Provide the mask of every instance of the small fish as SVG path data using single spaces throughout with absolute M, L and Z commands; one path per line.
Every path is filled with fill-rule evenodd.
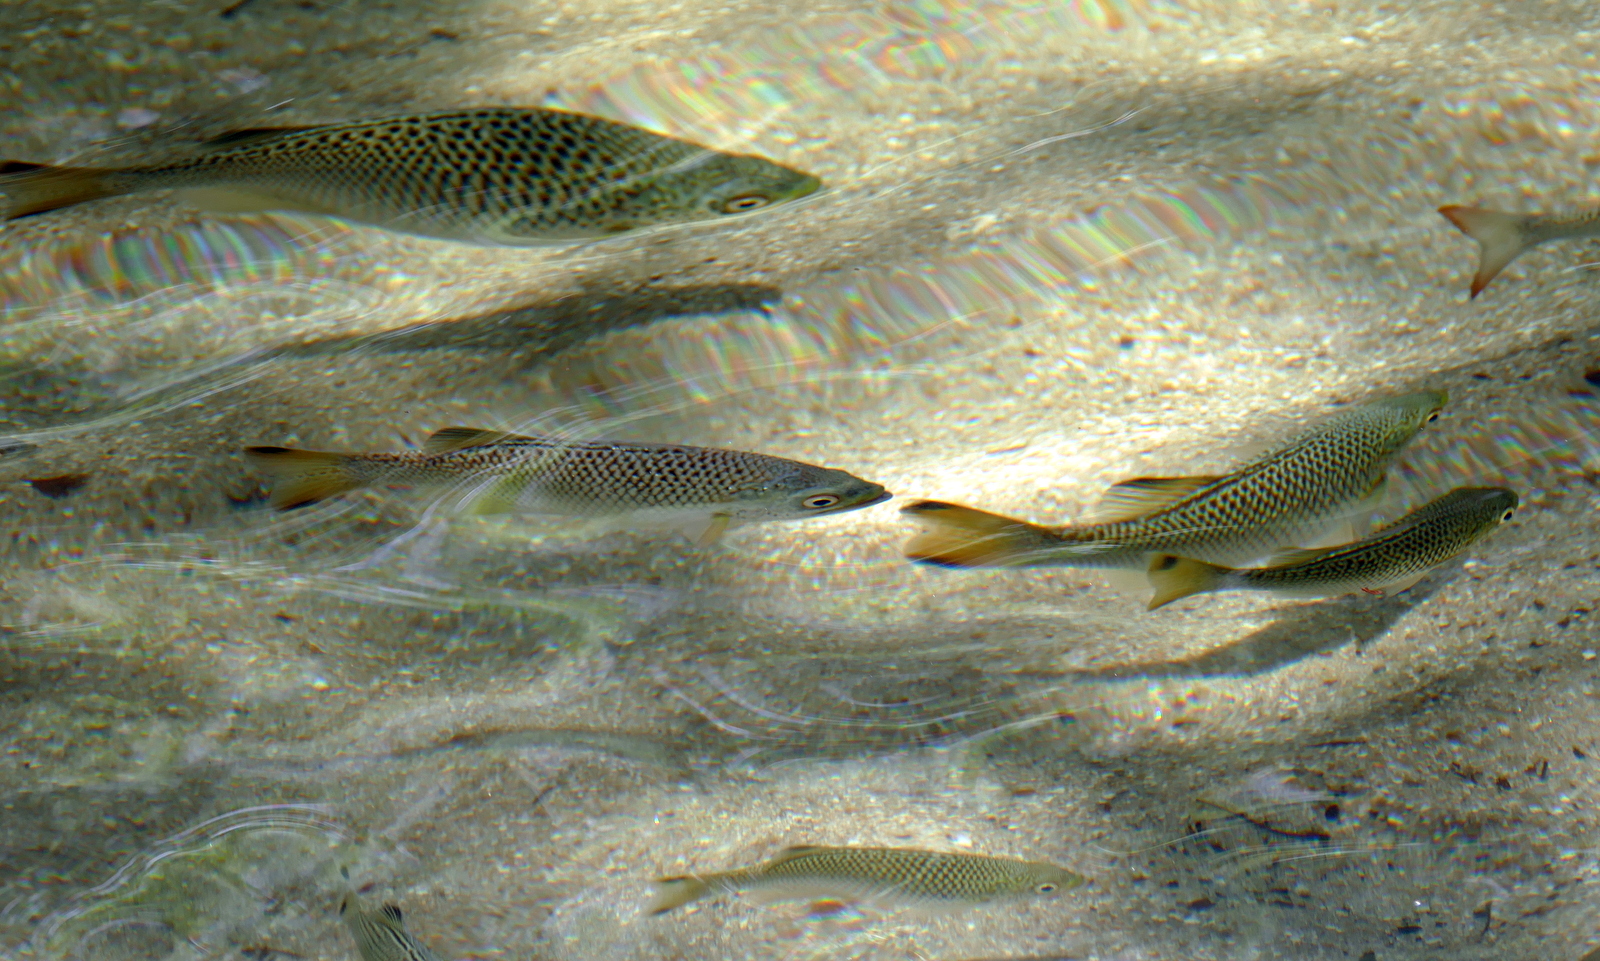
M 1148 575 L 1155 592 L 1148 608 L 1153 610 L 1192 594 L 1232 590 L 1266 591 L 1285 597 L 1324 597 L 1360 592 L 1380 596 L 1404 591 L 1436 567 L 1452 559 L 1514 516 L 1519 497 L 1507 488 L 1457 488 L 1354 543 L 1336 547 L 1288 551 L 1275 557 L 1270 567 L 1234 569 L 1164 554 L 1152 559 Z
M 1323 534 L 1328 526 L 1381 494 L 1388 465 L 1424 424 L 1435 421 L 1448 398 L 1443 391 L 1427 391 L 1371 402 L 1336 416 L 1228 475 L 1132 479 L 1113 486 L 1102 503 L 1102 522 L 1077 526 L 1045 527 L 959 505 L 919 500 L 902 509 L 925 527 L 904 549 L 912 561 L 954 568 L 1068 566 L 1145 569 L 1152 553 L 1172 553 L 1216 563 L 1241 563 Z
M 233 131 L 202 144 L 191 155 L 150 166 L 119 168 L 57 167 L 13 161 L 0 163 L 0 209 L 9 220 L 97 199 L 158 189 L 178 189 L 180 200 L 216 212 L 295 211 L 338 217 L 400 232 L 477 243 L 529 245 L 569 243 L 647 227 L 723 218 L 806 196 L 821 187 L 819 179 L 757 157 L 725 153 L 593 116 L 541 108 L 485 108 L 347 123 Z
M 1600 235 L 1600 209 L 1566 215 L 1512 214 L 1479 208 L 1450 205 L 1439 208 L 1439 213 L 1480 245 L 1480 262 L 1470 288 L 1470 297 L 1475 298 L 1502 269 L 1528 249 L 1551 240 L 1584 237 Z
M 840 471 L 767 455 L 673 444 L 624 441 L 568 441 L 449 426 L 432 434 L 421 452 L 392 454 L 344 454 L 255 446 L 245 450 L 253 464 L 276 477 L 271 504 L 280 509 L 294 508 L 373 484 L 453 486 L 464 490 L 469 514 L 520 512 L 596 517 L 627 516 L 648 524 L 705 525 L 697 534 L 701 544 L 713 543 L 731 524 L 814 517 L 868 507 L 891 497 L 883 487 Z
M 1050 863 L 899 848 L 799 846 L 786 849 L 764 864 L 756 867 L 706 875 L 660 878 L 655 898 L 645 910 L 655 916 L 704 897 L 732 893 L 746 893 L 754 900 L 765 902 L 802 899 L 828 899 L 874 903 L 882 907 L 945 908 L 976 904 L 1026 894 L 1046 895 L 1081 885 L 1085 878 Z
M 438 955 L 425 947 L 406 931 L 401 910 L 392 904 L 385 904 L 375 911 L 364 908 L 355 894 L 348 894 L 341 900 L 339 911 L 355 940 L 362 961 L 441 961 Z

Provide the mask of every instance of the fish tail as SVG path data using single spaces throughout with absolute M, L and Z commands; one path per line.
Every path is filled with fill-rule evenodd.
M 1478 269 L 1471 286 L 1471 297 L 1475 298 L 1500 271 L 1531 245 L 1523 228 L 1527 217 L 1485 209 L 1460 206 L 1443 206 L 1438 211 L 1464 233 L 1480 244 L 1480 259 Z
M 659 915 L 704 897 L 710 893 L 710 884 L 704 880 L 690 876 L 678 876 L 660 879 L 656 883 L 656 894 L 646 909 L 647 914 Z
M 0 194 L 5 197 L 0 206 L 6 220 L 28 216 L 126 192 L 127 188 L 112 181 L 110 169 L 50 166 L 13 161 L 0 162 Z
M 1013 566 L 1025 555 L 1038 549 L 1042 540 L 1054 539 L 1054 535 L 1047 529 L 1011 518 L 959 505 L 934 501 L 918 501 L 903 508 L 901 513 L 912 517 L 924 527 L 905 547 L 904 554 L 910 560 L 925 564 L 954 568 Z
M 1147 610 L 1154 610 L 1187 596 L 1217 589 L 1229 569 L 1219 566 L 1173 555 L 1159 555 L 1151 560 L 1147 573 L 1149 582 L 1154 591 Z
M 285 510 L 308 505 L 364 486 L 366 482 L 353 468 L 355 459 L 351 455 L 264 446 L 246 448 L 245 453 L 254 466 L 270 475 L 274 481 L 270 503 L 274 508 Z

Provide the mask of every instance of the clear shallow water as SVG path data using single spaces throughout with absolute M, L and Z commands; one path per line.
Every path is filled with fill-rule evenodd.
M 483 103 L 554 104 L 762 155 L 822 175 L 830 191 L 724 229 L 675 231 L 555 252 L 470 248 L 297 216 L 204 218 L 159 196 L 105 202 L 0 230 L 0 415 L 14 444 L 0 461 L 0 738 L 0 949 L 17 958 L 355 957 L 336 912 L 344 867 L 445 958 L 1580 958 L 1593 944 L 1596 525 L 1592 246 L 1570 241 L 1528 254 L 1468 304 L 1473 246 L 1432 211 L 1445 202 L 1530 210 L 1594 203 L 1593 13 L 1584 5 L 881 4 L 808 7 L 460 2 L 347 6 L 256 0 L 234 12 L 155 4 L 9 5 L 0 22 L 14 72 L 0 101 L 4 157 L 92 162 L 235 126 L 323 121 Z M 1053 523 L 1080 516 L 1122 477 L 1219 471 L 1352 401 L 1424 387 L 1450 390 L 1448 416 L 1407 450 L 1384 511 L 1391 516 L 1459 484 L 1507 484 L 1528 505 L 1515 522 L 1400 597 L 1299 602 L 1216 594 L 1146 614 L 1142 598 L 1089 571 L 944 572 L 905 565 L 897 503 L 806 524 L 741 528 L 707 551 L 672 533 L 536 519 L 439 518 L 405 495 L 381 492 L 276 516 L 238 451 L 250 443 L 394 451 L 454 422 L 727 446 L 839 466 L 908 498 L 938 497 Z M 740 866 L 797 843 L 913 846 L 1052 860 L 1092 879 L 1064 896 L 937 917 L 721 902 L 661 919 L 640 916 L 653 876 Z

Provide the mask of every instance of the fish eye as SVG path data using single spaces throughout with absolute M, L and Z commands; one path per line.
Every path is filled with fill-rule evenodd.
M 1044 882 L 1036 885 L 1036 892 L 1042 894 L 1048 894 L 1053 893 L 1058 889 L 1058 885 L 1053 882 Z
M 801 502 L 802 506 L 808 509 L 822 509 L 833 506 L 840 502 L 840 496 L 833 494 L 817 494 L 806 498 Z
M 1429 414 L 1429 415 L 1424 423 L 1431 424 L 1439 420 L 1441 412 L 1436 410 Z
M 757 194 L 742 194 L 727 199 L 722 204 L 721 208 L 724 213 L 742 213 L 758 209 L 767 205 L 770 201 L 767 197 Z
M 1501 515 L 1501 522 L 1507 522 L 1511 520 L 1515 514 L 1515 507 L 1507 510 Z

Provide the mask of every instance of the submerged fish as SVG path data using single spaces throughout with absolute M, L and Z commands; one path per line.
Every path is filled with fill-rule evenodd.
M 1480 262 L 1470 288 L 1470 298 L 1475 298 L 1500 271 L 1526 250 L 1551 240 L 1586 237 L 1600 235 L 1600 209 L 1566 215 L 1512 214 L 1479 208 L 1450 205 L 1439 208 L 1439 213 L 1480 245 Z
M 401 910 L 394 905 L 386 904 L 375 910 L 365 909 L 354 894 L 347 894 L 340 903 L 339 912 L 354 937 L 362 961 L 441 961 L 439 956 L 425 947 L 406 931 Z
M 1228 475 L 1132 479 L 1113 486 L 1101 506 L 1105 521 L 1077 526 L 1045 527 L 959 505 L 921 500 L 902 509 L 925 527 L 905 548 L 905 555 L 914 561 L 948 567 L 1082 566 L 1145 569 L 1151 553 L 1172 553 L 1218 563 L 1241 563 L 1323 534 L 1330 524 L 1381 493 L 1387 466 L 1423 425 L 1436 420 L 1448 397 L 1443 391 L 1425 391 L 1370 403 L 1342 413 Z
M 884 907 L 949 907 L 981 903 L 1026 894 L 1046 895 L 1083 884 L 1083 877 L 1050 863 L 899 848 L 799 846 L 786 849 L 764 864 L 751 868 L 697 876 L 668 877 L 657 881 L 657 893 L 646 912 L 658 915 L 707 896 L 744 892 L 757 901 L 833 898 L 874 903 Z
M 890 498 L 883 487 L 841 471 L 761 454 L 674 444 L 624 441 L 568 441 L 451 426 L 432 434 L 421 452 L 390 454 L 343 454 L 270 447 L 246 448 L 250 460 L 276 478 L 271 503 L 280 510 L 298 507 L 368 485 L 451 486 L 461 489 L 468 514 L 522 512 L 598 517 L 627 516 L 646 523 L 678 525 L 704 523 L 699 541 L 709 544 L 733 523 L 808 518 L 863 508 Z
M 1148 608 L 1152 610 L 1192 594 L 1233 590 L 1266 591 L 1286 597 L 1320 597 L 1362 592 L 1381 596 L 1406 590 L 1430 571 L 1452 559 L 1514 516 L 1518 501 L 1516 493 L 1506 488 L 1458 488 L 1407 514 L 1358 542 L 1336 547 L 1289 551 L 1274 557 L 1272 567 L 1233 569 L 1167 554 L 1152 559 L 1148 575 L 1155 592 Z
M 120 168 L 55 167 L 11 161 L 0 164 L 0 209 L 7 220 L 111 196 L 175 187 L 184 201 L 218 212 L 284 210 L 334 216 L 412 234 L 485 243 L 538 244 L 571 242 L 657 225 L 709 220 L 751 211 L 810 194 L 822 185 L 817 178 L 753 156 L 729 154 L 592 116 L 539 108 L 486 108 L 348 123 L 235 131 L 207 142 L 191 155 L 151 166 Z

